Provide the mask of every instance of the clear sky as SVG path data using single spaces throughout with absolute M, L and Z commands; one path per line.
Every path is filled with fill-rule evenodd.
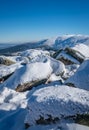
M 20 41 L 22 42 L 29 41 L 38 40 L 51 37 L 56 36 L 67 34 L 85 34 L 89 35 L 89 0 L 0 0 L 0 42 L 16 42 Z

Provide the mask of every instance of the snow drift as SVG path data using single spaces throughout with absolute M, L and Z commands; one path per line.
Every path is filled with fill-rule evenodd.
M 85 91 L 86 90 L 81 90 L 77 88 L 74 88 L 66 86 L 49 86 L 51 87 L 47 87 L 41 88 L 39 89 L 34 92 L 33 93 L 28 103 L 28 112 L 25 121 L 26 124 L 33 125 L 37 123 L 38 124 L 45 124 L 45 123 L 47 120 L 49 124 L 52 121 L 56 121 L 54 120 L 66 117 L 76 116 L 78 114 L 82 114 L 89 113 L 89 92 Z

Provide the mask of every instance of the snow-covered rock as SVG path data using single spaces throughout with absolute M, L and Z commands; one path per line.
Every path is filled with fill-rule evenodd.
M 18 63 L 16 62 L 23 63 L 28 63 L 29 61 L 29 59 L 27 57 L 23 56 L 8 56 L 7 59 L 13 60 L 11 61 Z
M 33 59 L 29 64 L 25 65 L 19 69 L 17 70 L 16 71 L 9 79 L 2 84 L 2 86 L 4 86 L 15 89 L 18 91 L 22 91 L 32 88 L 32 86 L 36 86 L 40 84 L 45 83 L 46 81 L 51 75 L 53 73 L 58 76 L 60 75 L 61 76 L 65 71 L 65 67 L 63 63 L 56 60 L 48 56 L 38 55 L 40 56 L 38 56 L 34 58 Z
M 89 57 L 89 36 L 76 35 L 68 36 L 70 35 L 66 36 L 60 37 L 55 40 L 55 45 L 57 49 L 57 50 L 53 56 L 56 56 L 53 58 L 55 58 L 61 61 L 66 65 L 73 64 L 77 64 L 82 63 L 85 59 Z
M 73 57 L 81 63 L 84 61 L 85 57 L 85 56 L 78 51 L 71 48 L 67 48 L 66 47 L 65 52 Z
M 14 89 L 16 89 L 18 91 L 23 91 L 27 89 L 29 89 L 36 84 L 42 80 L 43 81 L 48 78 L 51 74 L 52 72 L 52 68 L 51 68 L 49 63 L 48 62 L 46 63 L 39 63 L 41 62 L 37 63 L 38 62 L 34 63 L 31 63 L 24 66 L 19 69 L 17 69 L 13 75 L 7 80 L 2 84 L 2 86 L 7 87 Z
M 33 93 L 28 103 L 28 112 L 25 121 L 26 124 L 31 125 L 44 123 L 44 124 L 48 122 L 48 123 L 52 121 L 54 122 L 56 120 L 67 117 L 76 116 L 78 114 L 82 114 L 89 113 L 89 92 L 87 91 L 76 88 L 68 87 L 69 86 L 65 86 L 59 85 L 61 86 L 51 86 L 38 89 L 35 91 Z
M 24 93 L 20 93 L 6 87 L 2 87 L 4 88 L 0 88 L 0 110 L 6 110 L 4 111 L 14 110 L 18 108 L 18 107 L 23 108 L 25 108 L 27 105 L 26 98 L 26 94 Z
M 0 56 L 0 64 L 4 65 L 8 65 L 6 66 L 16 63 L 14 62 L 6 57 L 7 56 Z
M 22 52 L 21 51 L 19 55 L 25 57 L 30 57 L 28 58 L 32 59 L 37 56 L 42 55 L 49 55 L 51 54 L 47 51 L 45 51 L 38 49 L 39 50 L 35 49 L 31 49 L 27 50 Z
M 18 63 L 15 64 L 13 64 L 9 66 L 3 66 L 5 65 L 0 66 L 0 81 L 2 82 L 8 78 L 9 78 L 10 75 L 14 72 L 15 72 L 15 70 L 23 66 Z
M 89 91 L 89 60 L 85 60 L 87 61 L 84 61 L 78 69 L 74 74 L 74 75 L 69 78 L 65 83 L 68 84 L 72 85 L 79 88 L 84 89 Z
M 73 75 L 74 75 L 75 71 L 76 72 L 80 65 L 78 64 L 75 64 L 71 65 L 66 65 L 65 67 L 66 71 L 62 77 L 62 78 L 66 80 L 67 79 Z
M 44 62 L 49 62 L 52 69 L 53 69 L 53 73 L 55 73 L 55 75 L 62 75 L 66 70 L 65 71 L 65 66 L 62 62 L 55 59 L 49 56 L 44 55 L 40 55 L 34 58 L 29 62 L 33 63 L 38 62 L 46 63 Z
M 79 52 L 87 58 L 89 58 L 89 46 L 85 44 L 81 44 L 83 43 L 79 44 L 78 44 L 71 48 L 74 50 L 78 51 Z
M 66 51 L 64 51 L 60 52 L 57 56 L 56 59 L 61 61 L 66 65 L 76 64 L 80 64 L 78 60 L 65 52 Z

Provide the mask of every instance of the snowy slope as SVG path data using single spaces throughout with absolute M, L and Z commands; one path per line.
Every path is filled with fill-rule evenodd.
M 52 47 L 57 50 L 60 49 L 65 49 L 67 47 L 73 47 L 78 44 L 82 44 L 80 43 L 85 44 L 89 46 L 89 36 L 79 35 L 65 35 L 63 36 L 62 36 L 55 38 L 55 40 L 54 44 L 50 45 L 48 41 L 48 45 L 51 47 Z M 47 45 L 47 42 L 46 43 Z M 45 43 L 44 42 L 44 44 L 45 44 Z
M 72 76 L 65 82 L 66 84 L 70 83 L 74 85 L 76 87 L 87 90 L 89 91 L 89 60 L 86 60 L 86 61 L 82 63 L 82 64 L 73 76 Z

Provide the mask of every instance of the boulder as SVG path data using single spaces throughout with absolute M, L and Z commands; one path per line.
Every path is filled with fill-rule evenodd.
M 26 125 L 28 124 L 29 126 L 37 124 L 45 124 L 54 123 L 59 120 L 62 119 L 74 117 L 78 114 L 82 115 L 86 113 L 88 113 L 89 115 L 89 92 L 84 90 L 79 90 L 81 89 L 66 86 L 62 85 L 57 85 L 59 86 L 49 86 L 37 89 L 33 92 L 28 102 L 28 107 L 27 105 L 28 112 L 26 116 L 25 121 Z
M 44 83 L 51 74 L 52 72 L 52 68 L 51 68 L 49 63 L 43 63 L 37 62 L 39 63 L 35 62 L 37 63 L 31 63 L 27 64 L 16 70 L 14 74 L 1 85 L 3 87 L 8 87 L 12 89 L 16 89 L 15 90 L 20 92 L 25 91 L 32 88 L 34 86 L 36 86 L 40 84 Z
M 0 64 L 7 65 L 8 66 L 15 63 L 15 62 L 12 61 L 4 56 L 0 56 Z
M 73 57 L 81 63 L 84 61 L 85 57 L 84 55 L 83 55 L 79 52 L 78 51 L 71 48 L 67 48 L 69 47 L 65 48 L 65 52 Z

